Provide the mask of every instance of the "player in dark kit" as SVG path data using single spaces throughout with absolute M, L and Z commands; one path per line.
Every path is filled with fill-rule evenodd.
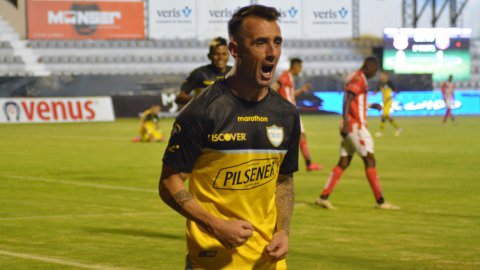
M 285 257 L 287 256 L 290 221 L 294 203 L 293 173 L 298 170 L 298 161 L 300 128 L 298 111 L 295 106 L 269 87 L 274 77 L 275 69 L 280 56 L 282 39 L 277 21 L 280 14 L 273 8 L 256 5 L 239 9 L 229 22 L 229 49 L 236 62 L 231 72 L 191 100 L 183 109 L 175 121 L 168 147 L 165 152 L 159 187 L 160 196 L 165 203 L 187 218 L 187 246 L 186 269 L 286 269 Z M 185 182 L 189 177 L 189 190 L 185 190 Z
M 232 67 L 227 65 L 229 54 L 227 43 L 225 39 L 221 37 L 217 37 L 210 42 L 208 58 L 211 60 L 211 64 L 200 67 L 192 71 L 189 76 L 180 88 L 180 90 L 176 97 L 175 102 L 178 104 L 186 104 L 193 98 L 190 94 L 193 90 L 195 96 L 197 95 L 207 87 L 213 84 L 217 80 L 224 77 L 231 69 Z

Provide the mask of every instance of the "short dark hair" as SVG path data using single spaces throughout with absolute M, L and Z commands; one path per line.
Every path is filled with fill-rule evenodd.
M 280 16 L 280 14 L 276 9 L 272 7 L 268 7 L 261 5 L 251 5 L 239 9 L 235 12 L 232 18 L 228 24 L 228 32 L 230 40 L 234 40 L 234 38 L 238 34 L 241 27 L 244 19 L 249 16 L 254 16 L 259 18 L 264 19 L 270 22 L 277 21 Z
M 290 65 L 290 66 L 294 66 L 293 65 L 298 63 L 301 64 L 302 62 L 302 60 L 298 58 L 293 58 L 292 60 L 291 58 Z
M 374 56 L 370 56 L 366 58 L 365 58 L 363 66 L 366 66 L 368 64 L 373 64 L 379 66 L 379 61 Z
M 217 46 L 221 46 L 223 45 L 228 46 L 227 43 L 226 39 L 225 39 L 221 37 L 215 37 L 209 44 L 209 54 L 212 54 Z

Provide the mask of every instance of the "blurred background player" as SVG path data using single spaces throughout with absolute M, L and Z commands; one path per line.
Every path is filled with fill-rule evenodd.
M 186 81 L 182 84 L 179 92 L 176 97 L 175 102 L 178 104 L 186 104 L 193 98 L 190 94 L 193 90 L 195 96 L 217 80 L 222 78 L 230 71 L 232 67 L 227 65 L 230 54 L 228 50 L 227 42 L 223 37 L 218 37 L 210 41 L 208 57 L 211 61 L 211 64 L 200 67 L 192 71 Z
M 456 123 L 455 119 L 451 111 L 453 107 L 454 99 L 454 83 L 452 83 L 453 76 L 451 75 L 450 75 L 448 80 L 443 83 L 441 88 L 446 109 L 447 110 L 445 115 L 443 119 L 443 125 L 445 125 L 449 115 L 452 121 L 454 125 Z
M 367 128 L 367 107 L 369 107 L 381 110 L 381 104 L 373 104 L 367 105 L 367 79 L 374 77 L 379 67 L 378 59 L 368 56 L 365 60 L 361 69 L 348 75 L 344 87 L 343 120 L 340 132 L 341 134 L 341 140 L 340 159 L 338 163 L 333 169 L 320 197 L 316 199 L 316 204 L 328 209 L 337 209 L 328 201 L 328 197 L 335 187 L 344 171 L 349 165 L 354 154 L 356 151 L 362 158 L 365 165 L 366 175 L 373 191 L 377 203 L 375 208 L 382 209 L 400 209 L 397 207 L 385 202 L 375 166 L 374 151 L 373 140 Z
M 309 82 L 303 86 L 295 91 L 294 77 L 299 75 L 302 70 L 302 59 L 295 58 L 291 60 L 290 68 L 288 71 L 284 71 L 279 77 L 276 83 L 271 87 L 276 91 L 280 93 L 286 99 L 296 106 L 295 98 L 299 95 L 309 90 L 311 86 Z M 307 171 L 316 170 L 320 170 L 325 166 L 311 162 L 304 128 L 303 124 L 300 119 L 301 128 L 300 145 L 301 151 L 306 163 L 306 167 Z
M 373 94 L 377 94 L 378 90 L 382 92 L 383 100 L 383 114 L 381 118 L 380 131 L 376 133 L 377 137 L 383 136 L 383 132 L 385 125 L 385 120 L 389 120 L 389 121 L 396 130 L 395 136 L 399 136 L 402 129 L 398 125 L 392 118 L 390 115 L 390 109 L 392 105 L 392 100 L 395 96 L 396 92 L 394 88 L 392 83 L 388 79 L 388 75 L 386 71 L 382 71 L 380 75 L 381 80 L 381 84 L 380 84 L 378 89 Z
M 140 136 L 137 136 L 132 142 L 154 142 L 165 141 L 164 137 L 158 123 L 159 118 L 158 115 L 161 109 L 161 105 L 152 105 L 150 109 L 146 110 L 142 115 L 139 128 L 140 132 Z

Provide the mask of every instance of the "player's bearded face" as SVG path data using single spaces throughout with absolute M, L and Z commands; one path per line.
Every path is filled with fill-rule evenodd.
M 257 87 L 266 87 L 270 85 L 273 80 L 276 66 L 280 57 L 282 40 L 279 26 L 276 21 L 271 22 L 255 17 L 248 17 L 243 21 L 242 28 L 242 40 L 239 45 L 239 56 L 240 60 L 239 67 L 243 75 L 249 77 L 244 79 L 254 81 Z

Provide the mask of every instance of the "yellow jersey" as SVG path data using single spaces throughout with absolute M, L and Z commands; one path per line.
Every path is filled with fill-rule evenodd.
M 265 98 L 258 102 L 251 102 L 241 99 L 234 95 L 223 78 L 198 95 L 184 107 L 175 121 L 170 140 L 163 159 L 164 164 L 186 173 L 190 173 L 189 184 L 189 191 L 192 195 L 206 211 L 219 218 L 227 220 L 245 220 L 251 222 L 255 229 L 251 238 L 243 245 L 235 249 L 229 250 L 222 246 L 220 242 L 193 221 L 187 219 L 187 269 L 287 269 L 285 260 L 273 264 L 269 262 L 264 254 L 264 249 L 270 242 L 275 231 L 277 217 L 275 199 L 276 183 L 279 174 L 288 175 L 298 170 L 298 159 L 300 128 L 298 111 L 294 106 L 271 88 Z
M 394 92 L 394 88 L 390 81 L 381 86 L 380 87 L 379 89 L 382 93 L 384 106 L 388 106 L 391 105 L 392 101 L 392 92 Z

